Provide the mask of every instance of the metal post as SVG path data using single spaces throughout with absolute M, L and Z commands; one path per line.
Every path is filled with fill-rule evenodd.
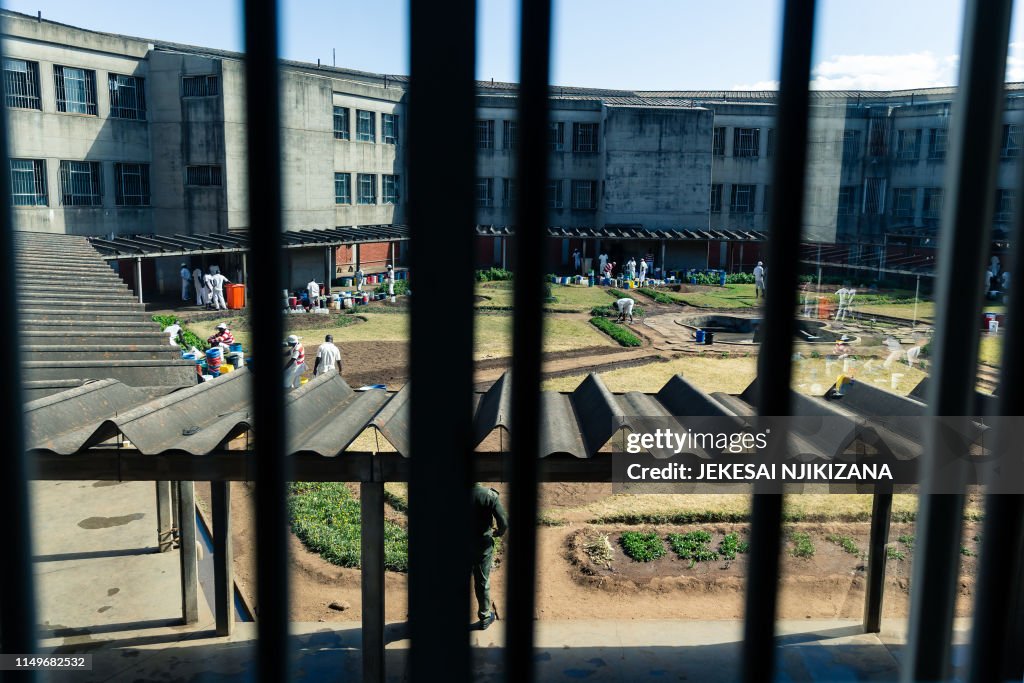
M 248 284 L 247 269 L 247 253 L 242 251 L 241 255 L 242 271 L 242 284 Z
M 360 244 L 358 243 L 353 244 L 355 263 L 355 267 L 356 271 L 360 270 L 361 265 L 360 250 Z
M 385 679 L 385 642 L 384 638 L 385 618 L 384 510 L 384 483 L 380 481 L 360 483 L 361 527 L 361 597 L 362 619 L 362 683 L 382 683 Z
M 144 303 L 143 299 L 142 282 L 142 260 L 140 256 L 135 259 L 135 283 L 138 300 L 140 304 Z
M 156 496 L 158 543 L 159 552 L 166 552 L 172 549 L 174 524 L 172 498 L 172 486 L 170 481 L 157 481 L 155 484 Z
M 231 534 L 231 502 L 229 481 L 211 482 L 213 528 L 214 598 L 216 632 L 218 636 L 230 636 L 234 629 L 234 598 L 233 553 Z
M 868 633 L 876 633 L 880 631 L 884 592 L 888 541 L 892 509 L 893 497 L 891 493 L 874 493 L 873 498 L 870 535 L 869 541 L 867 578 L 863 624 L 864 631 Z
M 194 482 L 182 480 L 179 484 L 179 513 L 178 526 L 180 534 L 180 543 L 179 552 L 180 564 L 182 617 L 184 624 L 193 624 L 199 621 L 198 604 L 198 564 L 194 490 Z
M 391 241 L 389 245 L 390 255 L 390 263 L 393 269 L 397 269 L 396 256 L 396 241 Z
M 916 324 L 918 311 L 918 305 L 920 285 L 920 275 L 917 275 L 916 279 L 915 298 L 913 316 L 912 329 L 916 328 Z
M 331 247 L 324 247 L 324 284 L 328 292 L 333 278 L 331 271 Z
M 666 259 L 666 242 L 663 238 L 660 241 L 660 255 L 661 261 L 662 275 L 663 279 L 668 277 L 668 273 Z

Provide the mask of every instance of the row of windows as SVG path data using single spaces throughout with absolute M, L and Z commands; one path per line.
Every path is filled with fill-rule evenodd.
M 735 127 L 733 131 L 733 146 L 732 157 L 753 158 L 760 156 L 760 148 L 761 128 L 745 128 Z M 713 131 L 712 146 L 712 155 L 717 156 L 725 156 L 726 127 L 715 127 Z M 770 158 L 774 153 L 774 129 L 767 129 L 765 155 Z
M 96 71 L 60 65 L 53 65 L 53 73 L 56 108 L 57 112 L 98 115 L 96 91 Z M 3 62 L 5 103 L 7 107 L 41 110 L 41 104 L 38 63 L 19 59 L 5 58 Z M 146 118 L 146 110 L 143 79 L 139 77 L 109 73 L 107 83 L 110 99 L 110 117 L 142 121 Z
M 576 210 L 596 210 L 598 205 L 598 182 L 594 180 L 569 180 L 569 206 Z M 476 182 L 476 206 L 484 208 L 497 206 L 495 195 L 495 178 L 478 178 Z M 546 207 L 552 209 L 560 209 L 565 208 L 564 188 L 566 180 L 555 179 L 548 182 L 546 189 Z M 515 179 L 502 178 L 502 205 L 509 209 L 516 205 L 518 194 L 518 187 Z
M 103 182 L 100 162 L 61 160 L 59 164 L 60 189 L 59 206 L 103 206 Z M 12 205 L 17 206 L 49 206 L 49 196 L 47 184 L 46 161 L 39 159 L 11 159 Z M 117 162 L 113 164 L 115 184 L 115 206 L 150 206 L 150 188 L 149 164 Z M 222 169 L 218 166 L 187 166 L 185 176 L 186 186 L 219 186 L 223 184 Z
M 943 203 L 944 192 L 942 188 L 894 188 L 892 196 L 892 214 L 897 217 L 911 218 L 915 216 L 919 197 L 922 203 L 922 214 L 924 218 L 938 219 L 941 215 Z M 1012 220 L 1016 191 L 1009 189 L 996 189 L 994 221 L 1005 222 Z M 855 205 L 855 188 L 846 188 L 850 196 L 846 203 Z M 872 208 L 878 209 L 873 213 L 882 213 L 885 207 L 875 206 L 873 201 Z
M 378 196 L 377 174 L 361 174 L 356 174 L 356 205 L 376 205 Z M 351 205 L 353 201 L 352 173 L 344 172 L 334 173 L 335 193 L 335 203 L 341 205 Z M 381 175 L 380 192 L 381 204 L 397 204 L 400 196 L 400 175 Z
M 355 141 L 377 143 L 376 113 L 371 111 L 355 109 L 356 131 Z M 335 139 L 344 140 L 351 140 L 350 114 L 351 110 L 345 107 L 334 106 L 333 111 L 333 134 Z M 385 144 L 397 145 L 399 138 L 399 117 L 395 114 L 381 113 L 381 142 Z
M 571 150 L 576 153 L 595 153 L 599 151 L 599 123 L 581 123 L 571 123 Z M 495 120 L 476 120 L 476 148 L 482 150 L 493 150 L 499 148 L 495 135 Z M 562 152 L 566 150 L 565 137 L 566 122 L 557 121 L 548 123 L 548 148 L 552 151 Z M 503 120 L 501 150 L 516 150 L 518 143 L 518 122 L 511 120 Z
M 756 212 L 757 186 L 752 184 L 732 184 L 730 188 L 729 212 L 733 214 L 751 214 Z M 722 212 L 724 184 L 712 184 L 709 203 L 711 213 L 718 213 Z M 765 185 L 762 211 L 767 213 L 769 209 L 769 187 Z

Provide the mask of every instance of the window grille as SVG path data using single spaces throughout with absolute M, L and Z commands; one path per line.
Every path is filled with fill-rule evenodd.
M 947 145 L 948 129 L 944 128 L 935 128 L 930 130 L 929 139 L 929 148 L 928 159 L 933 160 L 942 160 L 946 158 L 947 150 Z
M 856 215 L 856 187 L 852 186 L 840 186 L 837 197 L 837 215 L 842 216 L 849 216 Z
M 399 197 L 399 176 L 395 175 L 382 175 L 382 204 L 397 204 Z
M 561 180 L 554 180 L 547 183 L 547 204 L 548 208 L 559 209 L 563 208 L 563 184 Z
M 6 106 L 13 108 L 36 109 L 41 109 L 38 69 L 38 63 L 19 59 L 4 58 L 3 62 L 4 66 L 4 77 L 5 99 Z
M 134 163 L 118 163 L 114 164 L 116 188 L 116 206 L 146 206 L 150 205 L 149 165 Z
M 333 134 L 335 139 L 346 140 L 350 140 L 349 108 L 341 107 L 333 107 Z
M 725 156 L 725 141 L 726 129 L 723 127 L 715 127 L 713 130 L 712 152 L 713 156 Z
M 760 128 L 736 128 L 734 130 L 733 157 L 759 157 Z
M 377 202 L 377 188 L 376 175 L 372 174 L 358 174 L 357 180 L 358 184 L 358 199 L 357 201 L 359 205 L 375 205 Z
M 1005 158 L 1016 157 L 1020 155 L 1021 143 L 1021 126 L 1014 124 L 1003 125 L 1002 146 L 1001 156 Z
M 723 185 L 719 183 L 711 184 L 710 199 L 710 209 L 711 213 L 720 213 L 722 210 L 722 193 Z
M 146 120 L 146 109 L 144 89 L 144 79 L 138 77 L 115 74 L 108 74 L 108 80 L 110 103 L 110 117 L 134 120 Z
M 943 188 L 927 188 L 924 190 L 923 203 L 923 217 L 928 218 L 937 219 L 941 217 L 943 205 L 944 192 Z
M 476 148 L 482 150 L 494 149 L 494 120 L 476 120 Z
M 842 144 L 843 160 L 849 162 L 859 160 L 861 152 L 860 131 L 854 130 L 844 130 L 842 136 Z
M 884 213 L 884 204 L 886 180 L 882 178 L 867 178 L 864 182 L 864 196 L 862 212 L 867 215 L 877 215 Z
M 212 165 L 192 165 L 186 167 L 186 185 L 199 187 L 212 186 L 221 186 L 223 182 L 221 166 Z
M 895 216 L 907 218 L 913 217 L 915 209 L 915 190 L 911 188 L 896 188 L 894 191 L 894 203 L 893 210 Z
M 998 222 L 1009 222 L 1013 217 L 1016 191 L 1009 189 L 997 189 L 995 220 Z
M 598 144 L 599 124 L 595 123 L 573 123 L 573 152 L 584 153 L 592 153 L 598 151 Z
M 564 142 L 564 132 L 565 126 L 564 122 L 549 122 L 548 126 L 548 145 L 550 150 L 558 152 L 564 151 L 565 147 Z
M 746 184 L 732 185 L 731 196 L 730 213 L 739 214 L 753 213 L 755 209 L 756 185 Z
M 503 148 L 507 150 L 513 150 L 517 148 L 518 144 L 517 138 L 518 132 L 517 122 L 512 120 L 505 120 L 503 123 Z
M 351 190 L 351 173 L 335 173 L 334 177 L 335 187 L 335 203 L 349 205 L 352 203 Z
M 476 181 L 476 205 L 483 208 L 493 206 L 493 178 L 478 178 Z
M 382 135 L 384 144 L 398 145 L 399 133 L 398 115 L 392 114 L 381 114 L 382 124 Z
M 219 75 L 209 74 L 207 75 L 200 75 L 186 76 L 182 77 L 182 97 L 210 97 L 219 95 Z
M 775 146 L 775 133 L 774 129 L 768 129 L 766 137 L 766 157 L 770 158 L 774 156 Z
M 13 206 L 48 206 L 48 200 L 46 178 L 46 166 L 44 160 L 28 159 L 11 159 L 12 202 Z
M 571 189 L 572 193 L 572 209 L 592 210 L 597 208 L 597 182 L 585 180 L 573 180 Z
M 97 115 L 95 71 L 63 66 L 54 66 L 54 75 L 56 106 L 58 112 Z
M 888 147 L 889 141 L 890 123 L 888 119 L 879 118 L 875 118 L 870 121 L 868 141 L 868 156 L 873 157 L 884 157 L 888 156 Z
M 916 161 L 919 157 L 919 152 L 921 136 L 921 129 L 910 129 L 908 130 L 897 130 L 897 159 L 905 161 Z
M 516 206 L 518 193 L 518 184 L 516 180 L 511 178 L 505 178 L 503 181 L 503 203 L 506 208 L 512 208 Z
M 375 113 L 371 111 L 357 110 L 357 141 L 376 143 L 376 138 Z
M 102 190 L 100 164 L 96 162 L 68 161 L 60 161 L 61 192 L 61 204 L 65 206 L 100 206 L 102 202 Z

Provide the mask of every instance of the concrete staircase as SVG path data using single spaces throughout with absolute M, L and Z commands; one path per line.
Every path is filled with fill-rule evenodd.
M 26 399 L 31 400 L 80 385 L 87 380 L 112 378 L 132 386 L 189 386 L 195 383 L 194 363 L 179 360 L 177 352 L 169 346 L 167 338 L 129 289 L 83 237 L 43 233 L 15 232 L 21 351 L 26 383 Z

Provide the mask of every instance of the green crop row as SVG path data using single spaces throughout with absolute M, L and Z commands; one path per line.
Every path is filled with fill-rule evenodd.
M 182 330 L 181 335 L 184 341 L 184 350 L 194 346 L 201 350 L 205 350 L 209 348 L 209 344 L 202 338 L 186 327 L 182 326 Z M 171 325 L 179 321 L 174 315 L 153 315 L 152 320 L 160 324 L 162 331 Z
M 638 347 L 642 345 L 641 340 L 626 328 L 622 327 L 603 317 L 592 317 L 590 320 L 591 324 L 607 334 L 614 340 L 622 346 L 629 347 Z
M 663 304 L 677 304 L 678 302 L 670 296 L 650 288 L 639 288 L 637 291 L 654 300 L 655 302 Z

